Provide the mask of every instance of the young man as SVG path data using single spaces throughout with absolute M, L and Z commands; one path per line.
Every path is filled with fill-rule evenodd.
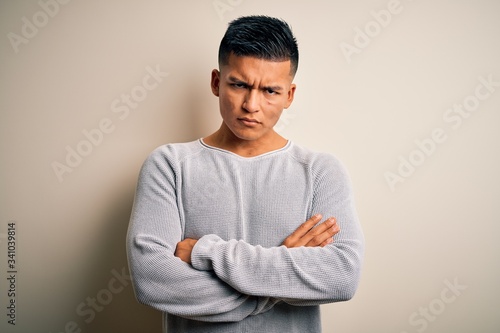
M 332 155 L 312 152 L 285 139 L 273 130 L 283 110 L 291 105 L 296 87 L 292 82 L 298 65 L 298 51 L 296 41 L 288 25 L 281 20 L 262 16 L 251 16 L 238 19 L 230 23 L 219 49 L 219 70 L 212 70 L 211 90 L 219 99 L 222 125 L 216 132 L 205 138 L 187 143 L 170 144 L 159 147 L 146 160 L 141 170 L 129 230 L 127 245 L 131 273 L 138 300 L 163 312 L 165 331 L 178 333 L 187 332 L 321 332 L 319 304 L 347 300 L 354 295 L 359 280 L 364 248 L 364 240 L 354 207 L 350 183 L 346 171 Z

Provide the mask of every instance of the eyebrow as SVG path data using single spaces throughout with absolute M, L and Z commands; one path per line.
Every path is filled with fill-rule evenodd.
M 236 83 L 243 84 L 250 87 L 250 86 L 251 85 L 246 82 L 233 76 L 229 76 L 228 80 L 233 83 Z M 282 91 L 284 88 L 282 86 L 276 85 L 272 85 L 274 86 L 266 86 L 262 87 L 263 90 L 267 90 L 269 89 L 275 91 Z

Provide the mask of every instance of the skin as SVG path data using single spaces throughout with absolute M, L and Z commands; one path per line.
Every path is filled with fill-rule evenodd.
M 211 90 L 219 99 L 220 112 L 222 117 L 222 123 L 219 129 L 209 136 L 203 139 L 206 144 L 229 151 L 244 157 L 250 157 L 259 155 L 282 148 L 287 144 L 287 140 L 273 130 L 284 109 L 288 108 L 293 101 L 296 88 L 291 71 L 291 61 L 272 61 L 250 57 L 238 57 L 231 53 L 227 64 L 221 66 L 220 70 L 214 69 L 211 75 Z M 282 245 L 290 248 L 303 246 L 316 247 L 323 247 L 333 242 L 333 236 L 340 231 L 334 216 L 318 225 L 322 218 L 321 214 L 316 214 L 300 226 L 283 241 Z M 174 254 L 186 263 L 191 263 L 191 253 L 198 240 L 188 238 L 178 243 Z
M 241 57 L 230 55 L 228 64 L 221 66 L 220 71 L 215 69 L 212 71 L 211 82 L 211 90 L 219 99 L 220 112 L 223 120 L 219 130 L 203 140 L 208 144 L 231 151 L 245 157 L 249 157 L 258 155 L 281 148 L 286 145 L 287 140 L 274 131 L 274 126 L 278 121 L 284 109 L 288 108 L 293 101 L 296 85 L 292 83 L 293 78 L 290 72 L 290 61 L 275 62 L 251 57 Z M 257 123 L 245 122 L 241 119 L 247 119 L 257 121 Z
M 291 248 L 303 246 L 310 247 L 314 247 L 316 246 L 323 247 L 333 242 L 333 236 L 338 233 L 340 229 L 336 222 L 335 218 L 331 217 L 324 222 L 315 227 L 316 224 L 321 221 L 322 215 L 317 214 L 302 224 L 289 236 L 285 239 L 281 245 Z M 186 263 L 191 264 L 191 255 L 193 247 L 195 246 L 197 241 L 196 239 L 187 238 L 179 243 L 178 242 L 174 255 Z

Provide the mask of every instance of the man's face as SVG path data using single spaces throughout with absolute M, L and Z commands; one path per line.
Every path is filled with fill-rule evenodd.
M 275 134 L 273 128 L 278 121 L 284 108 L 288 108 L 293 100 L 296 85 L 292 83 L 293 78 L 290 72 L 291 61 L 276 62 L 250 57 L 241 57 L 230 54 L 228 64 L 222 66 L 220 70 L 213 70 L 211 81 L 212 92 L 219 97 L 220 110 L 223 121 L 223 127 L 229 135 L 234 135 L 234 139 L 249 141 L 260 140 L 264 143 Z

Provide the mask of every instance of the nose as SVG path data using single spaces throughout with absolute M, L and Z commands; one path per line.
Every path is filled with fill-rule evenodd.
M 248 93 L 246 94 L 244 102 L 242 106 L 244 110 L 251 113 L 259 111 L 260 99 L 259 93 L 257 89 L 249 89 Z

